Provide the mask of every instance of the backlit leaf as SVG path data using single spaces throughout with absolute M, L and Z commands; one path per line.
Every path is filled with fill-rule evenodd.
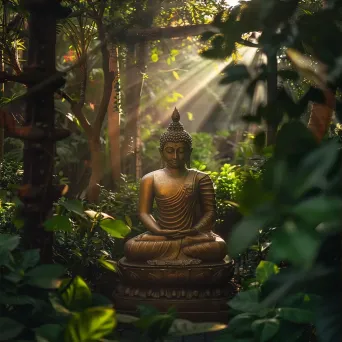
M 261 261 L 258 266 L 256 270 L 256 277 L 257 281 L 261 284 L 265 283 L 269 278 L 271 276 L 278 273 L 279 271 L 279 267 L 275 264 L 271 262 L 267 261 Z
M 94 307 L 86 310 L 80 313 L 73 315 L 69 321 L 65 333 L 65 342 L 83 342 L 98 341 L 107 335 L 111 333 L 117 324 L 114 309 L 102 307 Z
M 123 221 L 121 220 L 105 219 L 100 221 L 100 227 L 105 231 L 111 235 L 112 237 L 119 238 L 123 238 L 128 234 L 132 231 L 131 230 L 129 226 Z
M 88 286 L 82 278 L 77 276 L 71 280 L 69 279 L 64 279 L 60 287 L 60 291 L 62 299 L 65 305 L 69 310 L 74 311 L 80 311 L 86 308 L 91 304 L 92 298 L 91 292 Z

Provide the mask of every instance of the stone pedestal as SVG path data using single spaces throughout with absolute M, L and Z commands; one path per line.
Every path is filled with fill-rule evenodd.
M 195 321 L 220 322 L 225 323 L 228 318 L 228 311 L 227 301 L 236 293 L 236 289 L 234 285 L 231 281 L 234 273 L 234 262 L 227 259 L 219 263 L 204 263 L 189 266 L 179 265 L 152 266 L 145 263 L 130 263 L 124 257 L 118 263 L 120 282 L 114 293 L 115 307 L 118 312 L 134 315 L 137 314 L 137 305 L 146 305 L 153 306 L 162 312 L 167 311 L 170 307 L 174 307 L 178 313 L 178 317 Z

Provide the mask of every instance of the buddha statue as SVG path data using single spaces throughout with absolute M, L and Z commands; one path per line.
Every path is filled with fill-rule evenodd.
M 195 265 L 204 262 L 221 262 L 226 256 L 226 242 L 212 231 L 215 225 L 216 207 L 215 194 L 212 181 L 207 174 L 190 168 L 190 158 L 192 150 L 192 137 L 183 127 L 178 110 L 175 108 L 170 125 L 160 138 L 160 152 L 163 164 L 163 168 L 147 174 L 141 179 L 138 215 L 148 232 L 139 235 L 126 242 L 124 251 L 127 262 L 144 262 L 150 265 Z M 157 208 L 157 214 L 155 218 L 152 214 L 154 200 Z

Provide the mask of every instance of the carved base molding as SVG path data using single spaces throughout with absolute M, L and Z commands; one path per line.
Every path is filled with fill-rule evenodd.
M 187 266 L 154 266 L 146 264 L 132 264 L 121 258 L 118 264 L 120 283 L 116 288 L 113 295 L 116 309 L 119 312 L 133 315 L 137 313 L 137 306 L 142 305 L 146 305 L 153 306 L 162 312 L 166 312 L 170 307 L 174 307 L 177 311 L 179 317 L 195 321 L 214 321 L 226 323 L 228 316 L 228 310 L 227 301 L 236 294 L 236 287 L 231 281 L 234 271 L 234 263 L 229 260 L 216 264 L 203 264 Z

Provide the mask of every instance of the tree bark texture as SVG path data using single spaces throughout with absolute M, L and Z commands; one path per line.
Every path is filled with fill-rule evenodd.
M 61 79 L 58 84 L 53 84 L 28 97 L 26 101 L 25 126 L 31 128 L 23 138 L 25 142 L 23 158 L 24 169 L 23 184 L 19 190 L 19 195 L 24 205 L 23 213 L 24 217 L 24 244 L 27 249 L 32 248 L 40 249 L 42 263 L 50 263 L 52 259 L 52 233 L 44 230 L 43 223 L 51 212 L 53 203 L 62 194 L 58 187 L 53 187 L 52 180 L 54 168 L 55 146 L 54 122 L 55 118 L 54 105 L 54 90 L 64 83 Z M 29 34 L 28 67 L 26 72 L 30 73 L 32 83 L 28 86 L 28 90 L 39 82 L 39 78 L 34 75 L 38 72 L 44 72 L 47 78 L 56 73 L 55 64 L 56 24 L 57 14 L 62 15 L 63 11 L 58 1 L 48 0 L 38 2 L 25 0 L 23 4 L 29 13 Z M 43 131 L 43 136 L 28 139 L 35 129 Z
M 140 100 L 143 81 L 143 74 L 145 71 L 145 66 L 146 42 L 142 42 L 136 45 L 127 45 L 128 54 L 127 52 L 126 79 L 126 120 L 124 146 L 123 145 L 122 153 L 124 168 L 124 172 L 130 175 L 134 178 L 137 179 L 142 176 L 136 173 L 141 171 L 141 163 L 140 148 L 138 144 L 141 144 L 139 136 L 140 136 L 139 118 L 140 114 Z
M 118 48 L 114 43 L 110 47 L 110 53 L 109 70 L 115 74 L 114 79 L 112 83 L 112 90 L 111 97 L 109 103 L 107 112 L 108 120 L 108 134 L 110 149 L 110 160 L 112 180 L 114 184 L 120 180 L 121 174 L 121 167 L 120 144 L 120 122 L 121 104 L 120 81 L 119 67 L 118 54 Z
M 267 78 L 267 100 L 268 104 L 273 104 L 276 100 L 278 83 L 277 82 L 277 76 L 278 78 L 277 69 L 277 55 L 276 53 L 273 55 L 269 55 L 267 56 L 267 60 L 269 71 Z M 273 125 L 271 122 L 267 123 L 266 138 L 266 146 L 267 146 L 275 144 L 276 139 L 276 135 L 277 125 Z

